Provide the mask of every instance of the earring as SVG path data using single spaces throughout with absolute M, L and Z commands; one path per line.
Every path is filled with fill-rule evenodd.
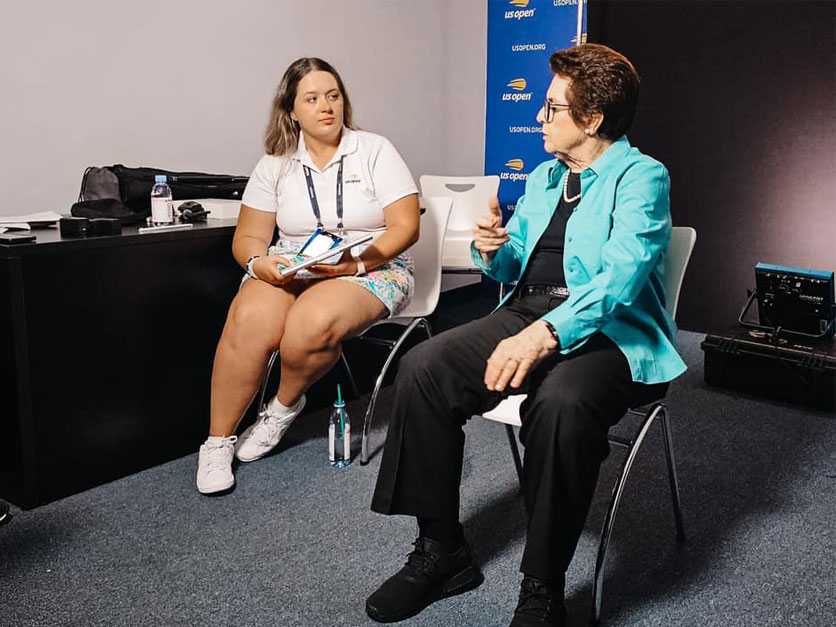
M 587 128 L 587 129 L 584 130 L 585 135 L 590 136 L 594 135 L 593 134 L 592 130 Z

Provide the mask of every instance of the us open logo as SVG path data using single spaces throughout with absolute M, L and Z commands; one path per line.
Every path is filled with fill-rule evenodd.
M 519 20 L 533 17 L 535 13 L 536 9 L 527 9 L 530 0 L 509 0 L 509 4 L 518 8 L 515 10 L 505 10 L 504 17 L 506 20 L 511 19 Z
M 507 92 L 502 94 L 502 101 L 521 102 L 531 101 L 532 96 L 532 92 L 520 93 Z M 510 81 L 506 86 L 517 92 L 523 92 L 527 86 L 527 81 L 523 78 L 518 78 Z
M 520 181 L 526 181 L 529 174 L 521 172 L 525 165 L 523 159 L 518 158 L 508 160 L 505 164 L 505 167 L 509 168 L 513 172 L 501 172 L 499 176 L 501 180 Z

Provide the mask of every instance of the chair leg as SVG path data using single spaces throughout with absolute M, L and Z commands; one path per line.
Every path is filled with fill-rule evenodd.
M 365 466 L 368 462 L 368 436 L 372 415 L 373 415 L 378 394 L 386 374 L 398 350 L 410 333 L 419 325 L 423 327 L 427 333 L 428 337 L 431 337 L 431 329 L 427 320 L 423 318 L 415 318 L 405 329 L 393 345 L 377 379 L 374 386 L 365 415 L 362 435 L 360 464 Z
M 680 542 L 686 540 L 681 504 L 679 487 L 676 469 L 672 437 L 670 424 L 668 420 L 666 408 L 661 404 L 660 423 L 663 431 L 665 451 L 672 502 L 676 527 L 677 538 Z
M 343 364 L 347 374 L 350 387 L 354 398 L 358 398 L 360 395 L 352 372 L 348 362 L 343 351 L 340 351 L 340 358 Z
M 274 351 L 269 358 L 266 370 L 263 377 L 260 388 L 259 401 L 257 407 L 259 412 L 264 405 L 264 399 L 266 395 L 266 390 L 269 378 L 273 367 L 278 356 L 278 351 Z M 342 351 L 340 357 L 347 373 L 350 387 L 355 398 L 360 396 L 354 377 L 346 358 Z
M 264 405 L 267 386 L 271 371 L 278 356 L 278 350 L 275 350 L 270 356 L 262 381 L 260 388 L 259 400 L 256 410 L 259 413 Z
M 505 427 L 517 475 L 521 491 L 522 489 L 522 464 L 519 450 L 516 439 L 516 435 L 514 429 L 511 425 L 506 424 Z
M 604 565 L 617 511 L 624 489 L 627 477 L 637 454 L 650 427 L 654 421 L 665 408 L 661 403 L 655 403 L 648 412 L 629 449 L 628 454 L 622 466 L 620 475 L 613 488 L 612 495 L 606 516 L 603 524 L 596 561 L 592 592 L 593 598 L 591 624 L 597 624 L 600 618 L 604 569 Z

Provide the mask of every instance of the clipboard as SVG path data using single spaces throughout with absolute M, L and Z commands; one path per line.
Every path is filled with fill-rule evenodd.
M 339 254 L 353 247 L 367 242 L 373 239 L 373 234 L 369 233 L 351 241 L 346 241 L 317 255 L 307 258 L 295 264 L 285 268 L 280 268 L 280 272 L 283 277 L 293 274 L 301 270 L 317 264 L 329 258 Z

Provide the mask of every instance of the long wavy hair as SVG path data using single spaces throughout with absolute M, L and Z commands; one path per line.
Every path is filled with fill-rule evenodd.
M 322 59 L 314 57 L 299 58 L 287 68 L 277 89 L 273 102 L 270 117 L 265 136 L 265 148 L 267 154 L 280 156 L 288 154 L 296 150 L 298 143 L 299 126 L 291 117 L 299 83 L 309 72 L 322 71 L 330 73 L 335 79 L 343 99 L 343 126 L 354 129 L 351 103 L 341 78 L 335 68 Z

